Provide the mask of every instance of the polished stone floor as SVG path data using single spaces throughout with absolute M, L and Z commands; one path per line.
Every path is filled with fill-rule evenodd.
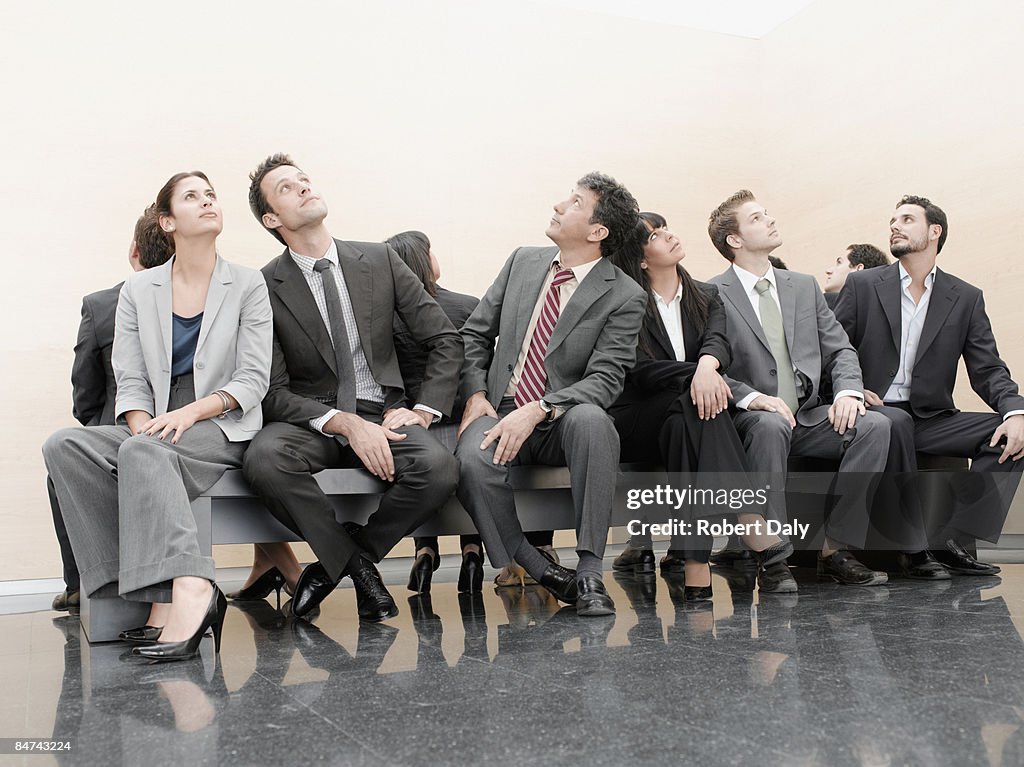
M 817 582 L 812 572 L 797 570 L 799 597 L 759 597 L 743 572 L 715 571 L 713 609 L 694 610 L 681 602 L 681 581 L 605 575 L 619 611 L 614 618 L 580 619 L 537 587 L 494 589 L 474 598 L 456 593 L 457 562 L 446 559 L 429 598 L 408 597 L 402 564 L 389 565 L 384 575 L 402 610 L 399 617 L 382 625 L 357 625 L 351 588 L 338 589 L 311 623 L 284 617 L 270 600 L 230 607 L 219 662 L 205 639 L 201 661 L 152 666 L 125 662 L 121 644 L 90 646 L 81 638 L 77 618 L 42 610 L 0 616 L 0 736 L 70 739 L 74 751 L 61 757 L 0 755 L 1 764 L 336 764 L 439 765 L 447 764 L 724 765 L 1024 765 L 1024 565 L 1005 565 L 1001 578 L 958 578 L 940 585 L 892 579 L 890 585 L 866 590 Z

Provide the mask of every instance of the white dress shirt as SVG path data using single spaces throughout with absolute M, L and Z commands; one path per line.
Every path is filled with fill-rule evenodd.
M 682 284 L 680 280 L 675 296 L 669 302 L 665 302 L 659 294 L 655 293 L 655 303 L 667 332 L 677 361 L 685 361 L 686 354 L 681 310 L 682 290 Z

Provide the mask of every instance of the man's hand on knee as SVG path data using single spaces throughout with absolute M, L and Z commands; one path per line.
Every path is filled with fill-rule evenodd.
M 457 434 L 457 438 L 461 437 L 466 428 L 477 419 L 483 416 L 498 417 L 496 412 L 487 399 L 485 392 L 481 391 L 471 395 L 466 404 Z
M 747 409 L 751 411 L 764 411 L 776 413 L 785 418 L 788 422 L 791 428 L 795 428 L 796 424 L 795 418 L 790 408 L 782 399 L 762 394 L 758 396 L 747 405 Z
M 1003 464 L 1008 458 L 1017 461 L 1024 457 L 1024 415 L 1014 415 L 1006 419 L 995 431 L 990 442 L 990 447 L 996 447 L 1002 439 L 1006 438 L 1006 445 L 997 463 Z
M 370 422 L 352 413 L 338 413 L 323 427 L 326 433 L 340 434 L 348 439 L 350 447 L 368 471 L 379 478 L 390 482 L 394 480 L 394 461 L 389 442 L 405 440 L 408 436 Z
M 537 425 L 549 416 L 536 402 L 531 402 L 507 415 L 485 433 L 485 438 L 479 448 L 485 451 L 496 439 L 498 442 L 493 459 L 493 464 L 504 465 L 516 457 L 523 444 L 533 432 Z
M 865 414 L 864 404 L 860 399 L 850 396 L 844 396 L 837 399 L 830 407 L 828 413 L 829 420 L 838 434 L 843 435 L 847 429 L 853 428 L 858 417 Z

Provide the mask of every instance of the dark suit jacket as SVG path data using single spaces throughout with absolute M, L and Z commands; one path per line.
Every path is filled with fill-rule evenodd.
M 407 324 L 396 314 L 394 321 L 394 333 L 396 354 L 405 386 L 407 399 L 414 404 L 417 402 L 423 382 L 428 352 L 417 342 Z M 479 302 L 479 298 L 451 291 L 438 286 L 435 300 L 455 328 L 460 330 Z M 460 420 L 462 412 L 461 397 L 453 407 L 452 420 Z
M 111 366 L 111 356 L 118 299 L 123 282 L 113 287 L 86 295 L 83 299 L 82 316 L 75 348 L 71 376 L 73 392 L 73 416 L 85 426 L 110 425 L 114 423 L 116 385 Z
M 840 292 L 832 292 L 830 293 L 824 293 L 823 296 L 826 303 L 828 307 L 834 311 L 839 298 Z
M 910 408 L 921 419 L 956 411 L 953 396 L 959 358 L 963 357 L 972 387 L 991 408 L 1002 415 L 1024 408 L 1024 400 L 998 352 L 981 290 L 937 268 L 915 363 L 911 391 Z M 899 262 L 850 274 L 834 311 L 859 353 L 865 387 L 884 397 L 898 371 L 902 324 Z
M 625 374 L 635 361 L 637 335 L 641 325 L 646 292 L 605 258 L 600 258 L 562 309 L 548 344 L 545 365 L 547 380 L 546 403 L 563 410 L 584 402 L 608 409 L 621 392 Z M 558 248 L 521 247 L 515 250 L 461 331 L 467 348 L 461 387 L 464 398 L 484 390 L 493 407 L 497 407 L 510 382 L 542 285 Z
M 385 409 L 416 404 L 408 402 L 395 351 L 393 325 L 395 312 L 408 326 L 417 342 L 427 350 L 423 384 L 418 402 L 449 415 L 456 393 L 463 356 L 462 340 L 437 303 L 425 292 L 421 282 L 388 245 L 377 243 L 335 241 L 358 328 L 361 344 L 372 374 L 384 390 Z M 305 426 L 334 408 L 338 383 L 335 358 L 330 336 L 305 279 L 287 249 L 263 268 L 274 314 L 274 342 L 270 389 L 263 403 L 265 422 L 280 421 Z

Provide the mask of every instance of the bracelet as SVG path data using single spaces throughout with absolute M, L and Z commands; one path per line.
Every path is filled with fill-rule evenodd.
M 227 395 L 221 389 L 214 392 L 221 399 L 223 410 L 217 417 L 223 420 L 231 409 L 231 402 Z

